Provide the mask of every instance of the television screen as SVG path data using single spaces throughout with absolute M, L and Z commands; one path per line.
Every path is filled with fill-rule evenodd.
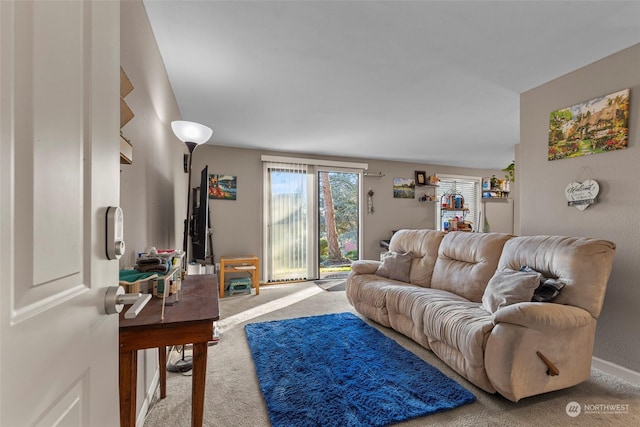
M 209 226 L 208 221 L 209 217 L 208 202 L 208 166 L 205 166 L 201 173 L 201 178 L 199 192 L 199 204 L 193 211 L 191 232 L 192 246 L 192 259 L 202 260 L 206 259 L 208 230 Z M 194 206 L 196 202 L 196 198 L 194 196 Z

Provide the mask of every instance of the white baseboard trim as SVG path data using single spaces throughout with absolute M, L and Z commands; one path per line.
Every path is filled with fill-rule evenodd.
M 147 414 L 156 391 L 159 386 L 159 370 L 156 370 L 146 395 L 145 399 L 142 404 L 140 411 L 137 416 L 136 421 L 136 427 L 143 427 Z
M 592 367 L 627 381 L 634 384 L 640 385 L 640 373 L 631 370 L 621 366 L 605 360 L 596 357 L 592 357 Z

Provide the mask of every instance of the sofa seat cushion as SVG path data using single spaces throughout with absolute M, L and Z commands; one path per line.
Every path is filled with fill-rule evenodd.
M 493 317 L 490 313 L 483 309 L 481 304 L 469 301 L 463 301 L 444 294 L 424 300 L 423 323 L 424 333 L 429 342 L 429 346 L 433 352 L 452 368 L 478 386 L 489 392 L 495 392 L 488 378 L 484 366 L 484 351 L 487 340 L 494 326 Z
M 347 281 L 346 292 L 348 300 L 358 312 L 375 321 L 387 327 L 390 327 L 386 302 L 387 290 L 408 285 L 406 283 L 386 278 L 373 274 L 358 275 L 352 273 Z
M 429 343 L 427 337 L 424 333 L 424 311 L 429 302 L 443 300 L 456 300 L 465 303 L 465 299 L 449 292 L 411 285 L 400 287 L 396 287 L 392 288 L 387 291 L 387 308 L 390 324 L 393 329 L 411 338 L 429 350 Z

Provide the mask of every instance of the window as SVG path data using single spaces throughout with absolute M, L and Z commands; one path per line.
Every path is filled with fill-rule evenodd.
M 444 230 L 444 222 L 453 219 L 457 216 L 462 217 L 465 222 L 470 223 L 472 231 L 477 231 L 481 228 L 479 223 L 481 178 L 476 177 L 445 175 L 438 175 L 440 182 L 437 192 L 438 200 L 438 217 L 437 230 Z M 459 209 L 443 209 L 443 196 L 454 194 L 461 195 L 464 199 L 464 206 Z

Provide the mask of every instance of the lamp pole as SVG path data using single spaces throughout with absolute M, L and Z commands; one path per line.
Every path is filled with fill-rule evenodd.
M 189 150 L 188 174 L 187 191 L 187 204 L 186 217 L 184 225 L 183 249 L 185 253 L 185 264 L 183 268 L 186 272 L 186 266 L 189 262 L 188 255 L 188 239 L 190 228 L 190 217 L 191 191 L 191 174 L 193 153 L 198 144 L 197 143 L 184 141 Z M 182 354 L 181 358 L 172 364 L 171 363 L 167 365 L 166 369 L 171 372 L 186 372 L 192 369 L 192 358 L 187 359 L 185 356 L 184 344 L 181 350 Z
M 191 199 L 191 183 L 192 163 L 193 153 L 198 144 L 193 142 L 189 142 L 185 141 L 185 145 L 188 147 L 189 153 L 188 171 L 187 194 L 187 202 L 186 217 L 184 227 L 183 246 L 183 250 L 185 253 L 185 264 L 184 268 L 186 271 L 186 266 L 189 262 L 188 251 L 188 242 L 190 231 L 190 221 Z
M 171 127 L 174 133 L 181 141 L 185 143 L 189 151 L 187 194 L 187 203 L 186 216 L 184 226 L 183 249 L 185 256 L 185 265 L 189 263 L 188 250 L 188 242 L 190 231 L 191 179 L 191 175 L 193 152 L 198 145 L 205 143 L 212 137 L 213 130 L 206 126 L 198 123 L 187 121 L 179 120 L 171 122 Z M 184 269 L 186 272 L 186 265 Z
M 187 203 L 186 216 L 184 226 L 183 249 L 185 256 L 185 264 L 183 267 L 185 271 L 189 262 L 188 251 L 188 242 L 190 231 L 191 188 L 191 176 L 193 153 L 196 147 L 200 144 L 206 143 L 211 137 L 213 132 L 209 127 L 194 122 L 184 121 L 172 121 L 171 126 L 174 133 L 187 147 L 189 151 L 187 191 Z M 192 360 L 185 358 L 184 344 L 182 350 L 182 358 L 174 363 L 167 366 L 167 370 L 174 372 L 185 372 L 192 369 Z

